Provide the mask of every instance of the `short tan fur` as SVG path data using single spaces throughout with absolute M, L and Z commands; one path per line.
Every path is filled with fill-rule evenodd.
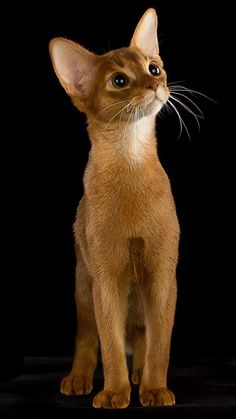
M 91 393 L 93 386 L 93 376 L 97 363 L 99 343 L 101 347 L 104 376 L 104 389 L 94 397 L 93 406 L 97 408 L 124 408 L 129 405 L 131 388 L 126 360 L 126 342 L 132 347 L 133 355 L 132 383 L 139 385 L 139 398 L 143 406 L 171 405 L 175 403 L 175 396 L 167 387 L 167 375 L 171 339 L 176 303 L 176 269 L 178 254 L 179 226 L 169 180 L 158 158 L 154 118 L 169 98 L 166 74 L 160 57 L 157 36 L 157 16 L 154 9 L 148 9 L 137 25 L 129 47 L 111 51 L 101 56 L 93 54 L 75 42 L 61 38 L 55 38 L 50 43 L 50 53 L 55 71 L 62 85 L 78 109 L 86 114 L 91 148 L 84 176 L 84 194 L 79 204 L 74 228 L 76 259 L 76 299 L 78 327 L 72 372 L 61 381 L 61 393 L 68 395 L 78 395 Z

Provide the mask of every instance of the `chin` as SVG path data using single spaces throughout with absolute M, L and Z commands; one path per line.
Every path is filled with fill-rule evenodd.
M 155 98 L 151 103 L 147 105 L 144 111 L 144 114 L 145 116 L 152 115 L 154 116 L 158 114 L 164 105 L 164 103 L 157 98 Z

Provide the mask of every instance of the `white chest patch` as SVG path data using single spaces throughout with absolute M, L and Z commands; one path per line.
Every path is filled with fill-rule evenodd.
M 125 157 L 131 162 L 139 164 L 143 162 L 148 152 L 153 131 L 153 117 L 148 116 L 141 119 L 130 124 L 129 128 L 126 133 L 121 142 L 122 151 Z

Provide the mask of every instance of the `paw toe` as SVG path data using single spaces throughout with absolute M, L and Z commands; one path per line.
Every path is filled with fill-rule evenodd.
M 69 396 L 73 394 L 73 389 L 72 391 L 73 386 L 72 385 L 72 381 L 68 375 L 66 378 L 65 376 L 61 382 L 60 391 L 60 392 L 65 395 Z
M 93 407 L 97 408 L 116 409 L 120 409 L 128 407 L 129 403 L 129 395 L 124 392 L 117 393 L 112 391 L 107 390 L 103 390 L 96 395 L 93 400 Z
M 63 379 L 61 383 L 60 389 L 61 393 L 68 396 L 73 395 L 78 395 L 89 394 L 92 390 L 93 386 L 92 379 L 91 377 L 74 375 L 75 374 L 70 374 L 70 375 L 64 378 Z
M 140 401 L 143 406 L 170 406 L 175 404 L 175 398 L 174 394 L 168 389 L 166 388 L 162 388 L 158 389 L 155 389 L 141 392 L 140 395 Z

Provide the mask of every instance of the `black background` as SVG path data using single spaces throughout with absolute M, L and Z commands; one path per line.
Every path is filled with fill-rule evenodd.
M 234 167 L 232 94 L 233 80 L 229 77 L 232 55 L 229 44 L 231 39 L 229 18 L 232 12 L 223 2 L 157 0 L 153 1 L 121 1 L 91 2 L 68 1 L 64 4 L 46 4 L 34 2 L 30 5 L 14 7 L 14 23 L 8 13 L 9 35 L 14 28 L 13 42 L 9 42 L 13 59 L 11 86 L 9 135 L 4 136 L 4 161 L 6 165 L 4 173 L 7 196 L 7 238 L 4 246 L 8 251 L 8 274 L 4 276 L 9 289 L 6 312 L 3 318 L 9 336 L 7 342 L 8 351 L 19 351 L 25 355 L 72 355 L 75 331 L 74 280 L 74 262 L 72 228 L 77 204 L 83 193 L 82 178 L 90 147 L 86 131 L 85 118 L 73 106 L 60 85 L 52 69 L 48 52 L 48 43 L 54 36 L 63 36 L 76 41 L 98 53 L 128 45 L 136 24 L 148 6 L 158 11 L 160 50 L 170 81 L 184 80 L 184 85 L 208 95 L 215 100 L 216 104 L 200 97 L 195 98 L 206 118 L 201 121 L 200 134 L 192 116 L 182 113 L 191 135 L 191 143 L 184 132 L 178 141 L 179 126 L 175 114 L 157 120 L 159 156 L 171 180 L 182 232 L 178 273 L 179 294 L 172 348 L 173 356 L 204 355 L 235 355 L 234 330 L 235 304 L 234 287 L 235 275 L 233 246 L 230 240 L 233 235 L 233 216 L 232 201 L 234 191 L 232 177 Z

